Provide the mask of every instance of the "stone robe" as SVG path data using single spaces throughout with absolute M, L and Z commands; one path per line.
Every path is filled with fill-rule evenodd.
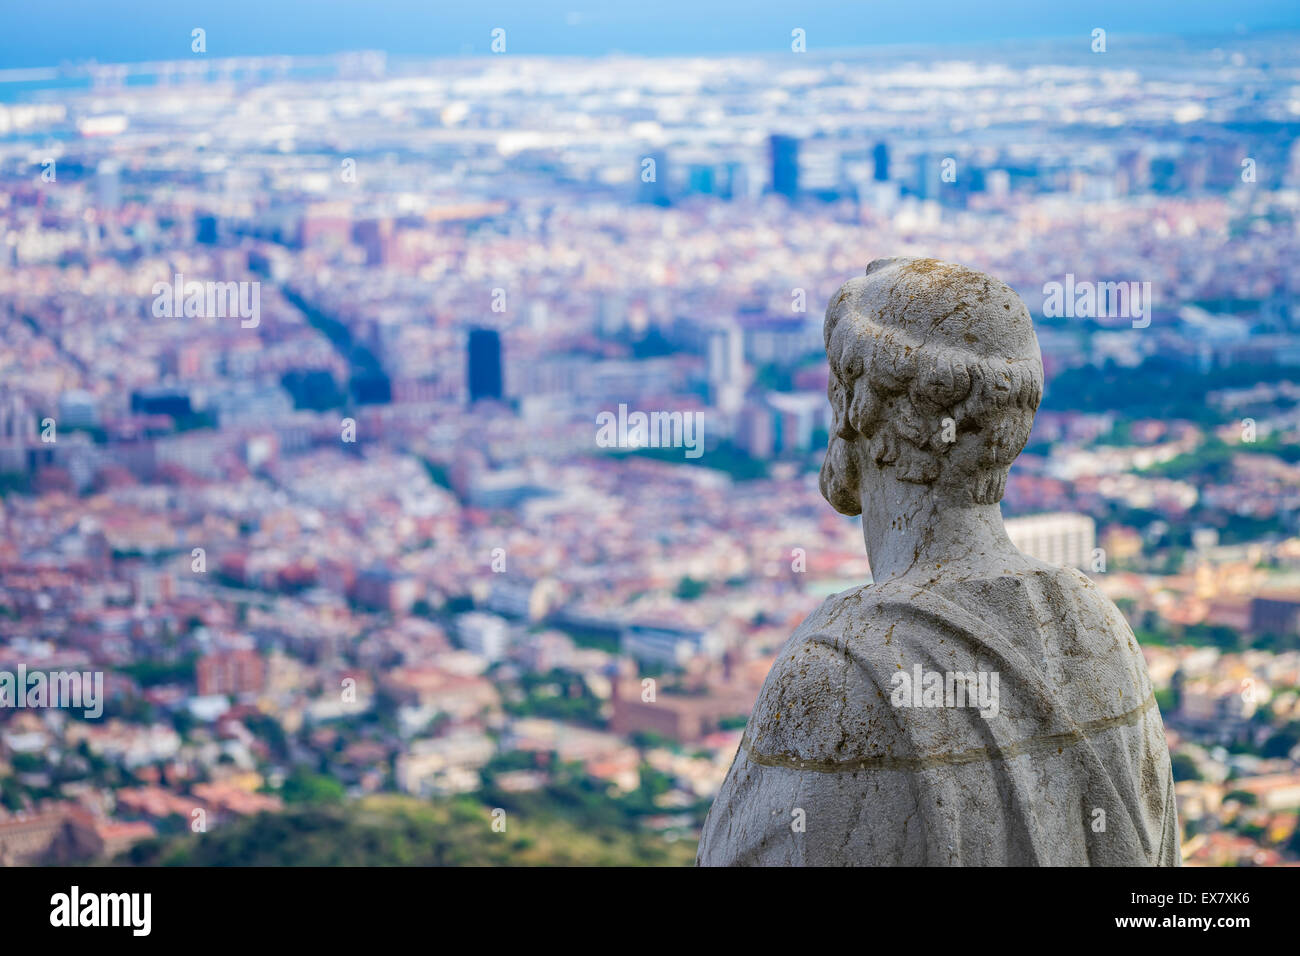
M 1123 616 L 1081 572 L 1044 565 L 1030 573 L 916 587 L 899 583 L 866 586 L 831 596 L 786 642 L 765 682 L 736 757 L 704 826 L 697 859 L 700 865 L 1179 865 L 1180 856 L 1172 777 L 1162 723 L 1140 650 Z M 998 674 L 997 716 L 983 717 L 975 706 L 899 706 L 898 673 L 914 674 L 917 663 L 927 672 Z

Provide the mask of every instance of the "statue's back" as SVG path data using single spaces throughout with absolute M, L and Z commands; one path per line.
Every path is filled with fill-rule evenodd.
M 919 586 L 898 582 L 846 591 L 827 600 L 786 642 L 761 692 L 742 744 L 703 831 L 698 862 L 705 865 L 1178 865 L 1178 845 L 1172 781 L 1163 729 L 1141 653 L 1124 618 L 1084 575 L 1035 563 L 1034 571 Z

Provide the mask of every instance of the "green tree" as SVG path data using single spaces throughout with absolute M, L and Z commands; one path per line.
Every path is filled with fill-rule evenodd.
M 346 795 L 343 786 L 333 778 L 312 772 L 303 767 L 297 767 L 285 781 L 280 794 L 288 804 L 322 805 L 341 803 Z

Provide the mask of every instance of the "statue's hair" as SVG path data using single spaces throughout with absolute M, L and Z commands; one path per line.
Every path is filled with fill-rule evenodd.
M 1013 361 L 999 355 L 986 356 L 945 344 L 927 344 L 914 340 L 899 328 L 875 325 L 867 329 L 849 318 L 844 295 L 839 295 L 827 311 L 824 334 L 830 369 L 828 392 L 833 418 L 827 457 L 821 476 L 821 492 L 841 514 L 860 514 L 859 469 L 869 461 L 892 469 L 900 481 L 938 486 L 960 500 L 984 504 L 1000 502 L 1010 467 L 1028 440 L 1044 386 L 1040 361 Z

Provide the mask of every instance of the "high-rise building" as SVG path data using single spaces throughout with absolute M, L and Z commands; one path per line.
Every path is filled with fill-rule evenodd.
M 35 440 L 37 431 L 36 419 L 22 395 L 15 391 L 4 390 L 0 395 L 0 441 L 12 442 L 16 444 L 25 444 Z
M 366 251 L 366 265 L 383 265 L 392 261 L 397 249 L 392 220 L 388 218 L 372 218 L 359 221 L 353 229 L 353 240 Z
M 456 620 L 457 631 L 461 645 L 465 650 L 492 661 L 502 660 L 509 647 L 509 629 L 507 621 L 496 615 L 480 612 L 469 612 L 459 615 Z
M 924 200 L 935 200 L 939 198 L 942 181 L 941 176 L 942 171 L 938 157 L 926 152 L 918 154 L 916 161 L 917 195 Z
M 747 369 L 744 354 L 744 340 L 742 331 L 735 323 L 713 330 L 707 341 L 708 378 L 711 401 L 726 414 L 740 410 L 746 385 Z
M 96 177 L 97 203 L 100 209 L 107 211 L 116 211 L 121 203 L 121 185 L 120 164 L 112 160 L 104 160 L 97 166 Z
M 499 333 L 494 329 L 475 328 L 470 331 L 468 346 L 468 371 L 467 378 L 470 403 L 483 399 L 500 400 L 503 394 L 502 353 Z
M 833 141 L 821 137 L 807 140 L 799 145 L 797 184 L 797 189 L 801 194 L 827 200 L 838 198 L 842 180 L 842 156 L 838 145 Z
M 93 427 L 98 423 L 96 403 L 94 396 L 85 390 L 70 390 L 60 395 L 58 402 L 58 421 L 62 426 L 88 428 Z
M 715 195 L 721 194 L 725 190 L 726 182 L 724 177 L 719 175 L 718 167 L 714 164 L 705 162 L 698 162 L 687 165 L 687 191 L 694 194 Z
M 195 243 L 202 245 L 215 245 L 219 242 L 220 230 L 220 220 L 214 213 L 202 212 L 195 215 Z
M 872 154 L 874 163 L 874 180 L 878 182 L 887 182 L 889 178 L 889 153 L 887 145 L 883 140 L 875 144 Z
M 212 652 L 199 658 L 196 664 L 196 683 L 199 696 L 220 695 L 235 695 L 260 692 L 264 687 L 266 671 L 264 658 L 256 651 L 251 649 L 232 649 Z
M 1087 569 L 1091 564 L 1096 538 L 1095 521 L 1085 514 L 1057 512 L 1010 518 L 1004 524 L 1009 538 L 1018 549 L 1029 556 L 1050 564 Z
M 0 472 L 14 472 L 26 470 L 27 449 L 36 443 L 38 430 L 36 416 L 18 392 L 0 389 Z
M 796 138 L 779 134 L 773 134 L 770 139 L 772 191 L 793 199 L 799 191 L 799 142 Z

